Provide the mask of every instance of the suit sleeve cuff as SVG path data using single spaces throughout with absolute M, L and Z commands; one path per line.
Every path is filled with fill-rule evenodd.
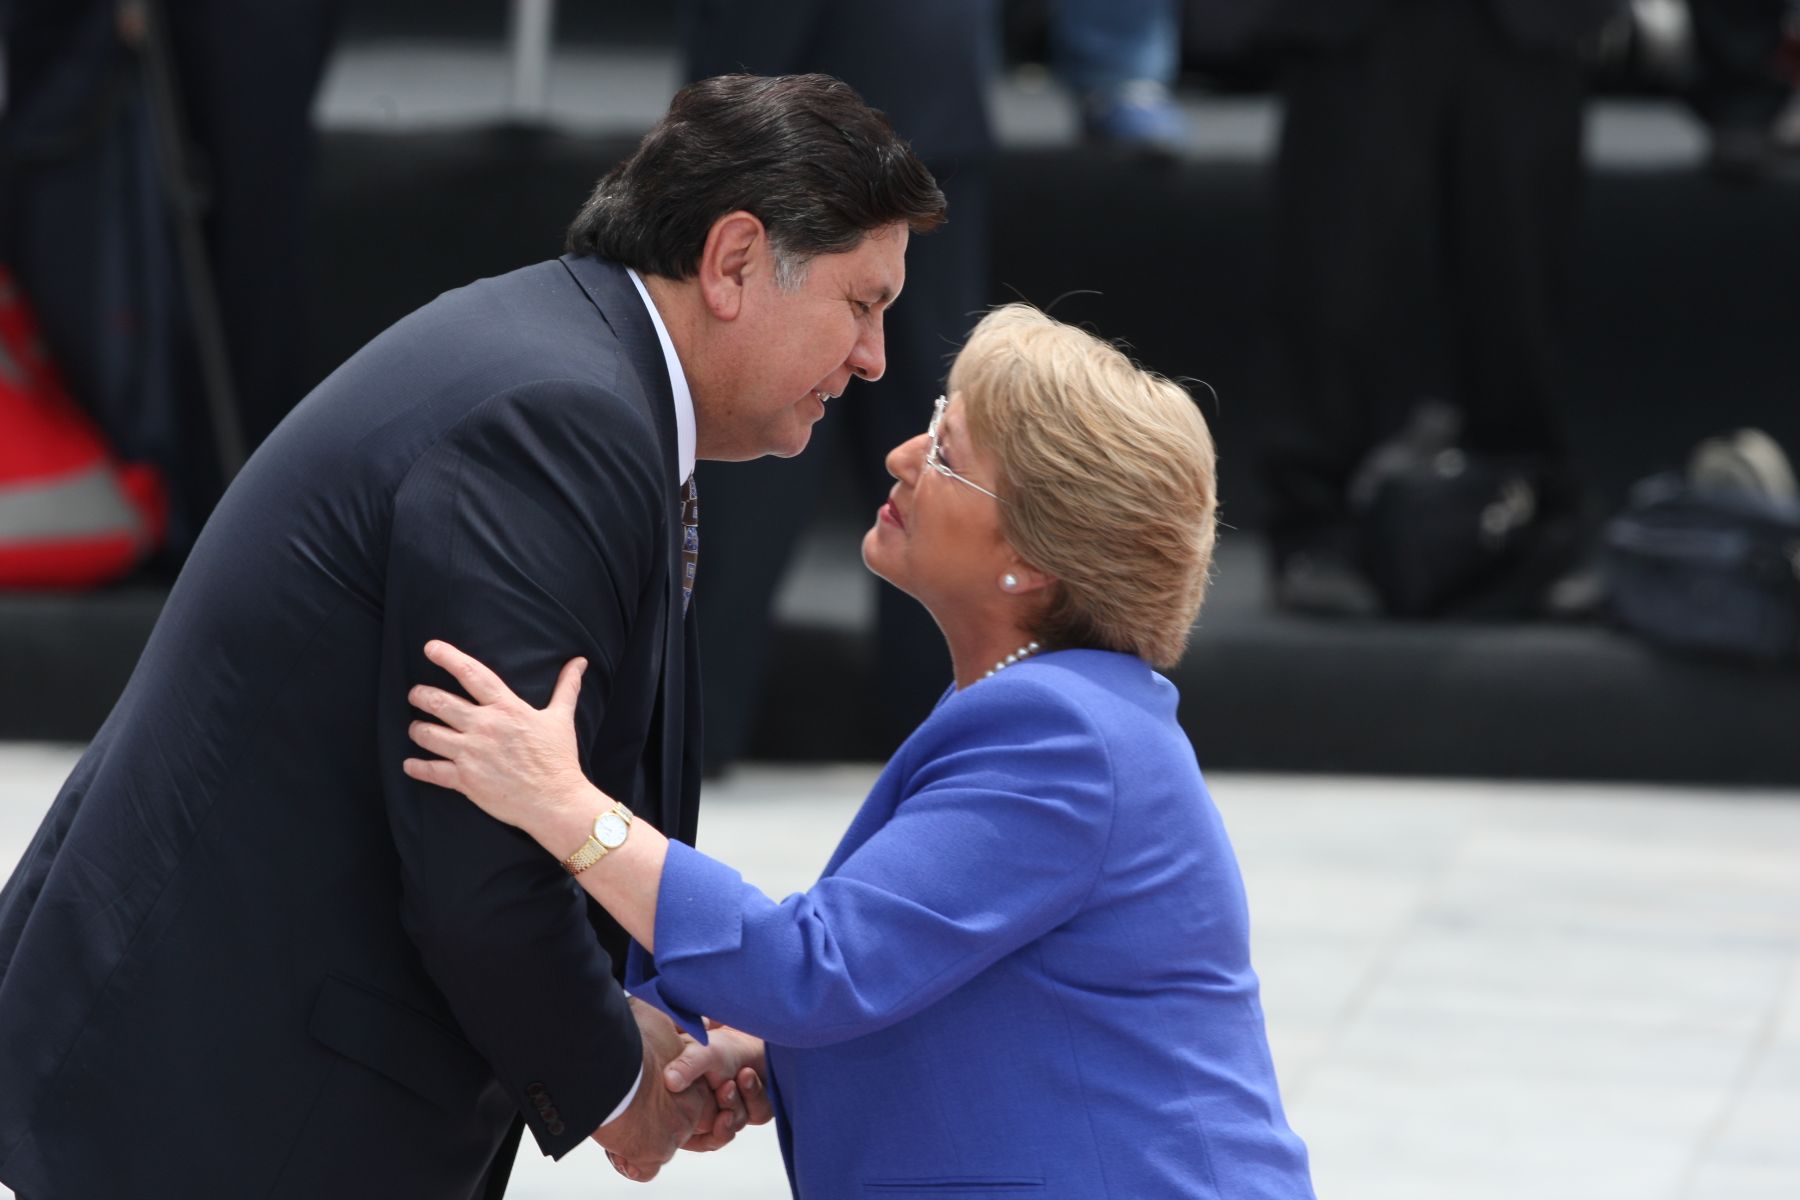
M 644 1068 L 640 1066 L 637 1078 L 625 1095 L 601 1124 L 599 1128 L 604 1128 L 619 1118 L 631 1104 L 644 1082 Z

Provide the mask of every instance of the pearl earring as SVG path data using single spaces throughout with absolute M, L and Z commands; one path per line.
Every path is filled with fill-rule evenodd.
M 1017 588 L 1019 581 L 1015 575 L 1011 573 L 1006 573 L 1001 580 L 1001 587 L 1005 590 L 1010 592 Z

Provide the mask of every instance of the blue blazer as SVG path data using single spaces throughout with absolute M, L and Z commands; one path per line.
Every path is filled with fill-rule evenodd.
M 125 692 L 58 797 L 0 898 L 0 1179 L 24 1196 L 440 1199 L 499 1193 L 522 1126 L 551 1154 L 581 1144 L 638 1077 L 642 1045 L 613 971 L 626 939 L 541 849 L 449 793 L 407 779 L 408 685 L 427 678 L 454 687 L 422 658 L 429 636 L 462 643 L 541 703 L 565 658 L 582 653 L 592 665 L 577 720 L 586 771 L 610 793 L 630 797 L 676 836 L 691 828 L 700 779 L 689 724 L 695 699 L 694 623 L 682 615 L 676 435 L 668 375 L 651 321 L 627 274 L 614 264 L 572 256 L 451 291 L 382 334 L 319 386 L 254 455 L 199 538 Z
M 1246 903 L 1234 855 L 1176 715 L 1176 689 L 1135 657 L 1083 650 L 1044 654 L 947 696 L 888 764 L 816 885 L 776 904 L 727 867 L 683 845 L 671 845 L 660 892 L 654 965 L 638 957 L 631 990 L 662 1005 L 692 1030 L 700 1012 L 766 1038 L 784 1151 L 795 1194 L 805 1200 L 881 1197 L 1248 1198 L 1311 1198 L 1306 1151 L 1283 1117 L 1249 953 Z

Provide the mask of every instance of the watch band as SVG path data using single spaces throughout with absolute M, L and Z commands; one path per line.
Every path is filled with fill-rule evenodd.
M 621 801 L 595 818 L 593 831 L 585 843 L 561 863 L 570 876 L 578 875 L 605 857 L 610 851 L 623 843 L 623 837 L 611 846 L 600 840 L 599 827 L 606 817 L 616 815 L 623 821 L 627 835 L 633 817 L 631 810 Z

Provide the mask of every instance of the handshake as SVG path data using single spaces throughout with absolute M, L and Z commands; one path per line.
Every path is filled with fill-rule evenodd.
M 663 1012 L 634 999 L 630 1002 L 643 1039 L 644 1077 L 627 1110 L 592 1134 L 619 1173 L 639 1183 L 652 1179 L 677 1150 L 708 1151 L 726 1146 L 745 1125 L 767 1123 L 773 1112 L 762 1078 L 765 1068 L 763 1043 L 757 1038 L 727 1027 L 715 1027 L 705 1047 L 680 1033 Z

